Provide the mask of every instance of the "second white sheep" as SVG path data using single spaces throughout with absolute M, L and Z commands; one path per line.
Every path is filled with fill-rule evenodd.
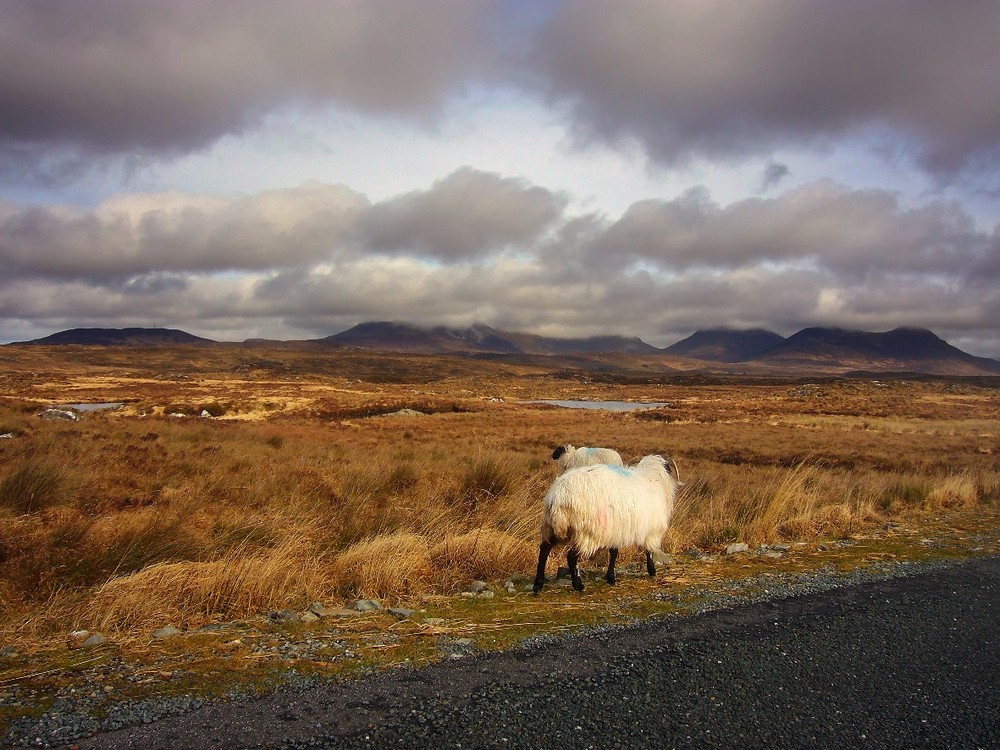
M 569 443 L 558 447 L 552 452 L 552 458 L 556 463 L 560 471 L 565 471 L 571 468 L 603 464 L 625 466 L 621 457 L 614 449 L 597 447 L 575 447 Z

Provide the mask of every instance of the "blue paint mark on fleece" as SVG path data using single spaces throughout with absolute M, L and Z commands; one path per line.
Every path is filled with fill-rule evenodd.
M 633 476 L 633 472 L 631 470 L 621 466 L 613 465 L 608 465 L 608 468 L 617 473 L 623 476 Z

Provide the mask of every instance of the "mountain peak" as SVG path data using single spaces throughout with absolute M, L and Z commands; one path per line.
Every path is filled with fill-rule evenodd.
M 785 339 L 777 333 L 762 328 L 744 329 L 723 328 L 700 329 L 687 338 L 672 345 L 665 350 L 669 354 L 719 362 L 738 362 L 752 359 L 783 343 Z

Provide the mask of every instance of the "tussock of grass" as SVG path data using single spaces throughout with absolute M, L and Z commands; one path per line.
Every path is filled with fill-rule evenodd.
M 537 555 L 537 546 L 520 537 L 490 528 L 480 528 L 463 534 L 450 534 L 433 546 L 430 552 L 430 558 L 435 570 L 443 577 L 455 581 L 474 579 L 493 579 L 508 571 L 529 570 Z
M 949 508 L 961 507 L 966 508 L 972 508 L 979 504 L 980 493 L 976 480 L 966 472 L 948 475 L 933 487 L 928 494 L 925 503 L 926 509 Z
M 335 590 L 345 596 L 382 597 L 397 597 L 426 590 L 432 574 L 432 565 L 427 537 L 410 532 L 398 532 L 355 543 L 335 559 L 331 571 Z
M 321 596 L 326 589 L 327 575 L 321 561 L 311 557 L 307 550 L 292 542 L 262 554 L 248 554 L 242 550 L 234 550 L 221 559 L 209 562 L 158 563 L 133 574 L 112 579 L 97 589 L 85 613 L 77 614 L 75 626 L 113 630 L 150 628 L 165 623 L 184 625 L 200 624 L 214 618 L 235 619 L 246 617 L 275 608 L 300 608 L 313 599 Z
M 69 479 L 64 471 L 51 460 L 47 458 L 29 458 L 7 474 L 0 483 L 0 507 L 8 509 L 18 514 L 26 514 L 38 512 L 70 501 L 72 495 Z

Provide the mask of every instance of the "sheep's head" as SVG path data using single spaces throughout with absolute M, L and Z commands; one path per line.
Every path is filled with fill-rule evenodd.
M 557 461 L 564 455 L 568 453 L 572 453 L 576 449 L 571 444 L 567 444 L 558 446 L 553 452 L 551 458 Z
M 678 483 L 678 484 L 682 484 L 676 462 L 670 456 L 663 459 L 665 468 Z
M 656 454 L 644 457 L 637 466 L 650 465 L 654 467 L 662 468 L 663 472 L 673 480 L 679 488 L 684 483 L 680 481 L 679 471 L 675 461 L 671 458 Z

